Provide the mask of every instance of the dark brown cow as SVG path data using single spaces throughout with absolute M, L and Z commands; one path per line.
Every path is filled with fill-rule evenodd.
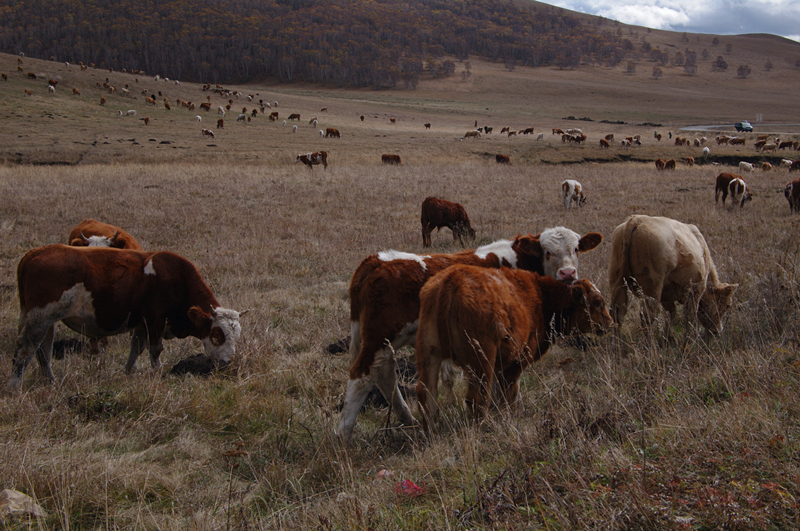
M 778 150 L 782 150 L 787 148 L 792 149 L 793 147 L 793 141 L 789 140 L 791 141 L 781 141 L 778 147 Z
M 299 121 L 301 119 L 301 115 L 296 113 L 293 113 L 288 116 L 288 120 L 290 121 L 295 120 Z
M 534 128 L 532 127 L 528 127 L 530 128 L 526 128 L 523 130 L 523 134 L 527 135 L 528 134 L 533 134 L 534 132 Z
M 800 159 L 793 161 L 788 171 L 791 172 L 796 171 L 800 171 Z
M 277 112 L 271 112 L 269 116 L 268 117 L 269 121 L 275 121 L 278 119 L 279 115 L 279 113 Z
M 508 267 L 535 271 L 569 283 L 577 279 L 578 253 L 592 250 L 602 242 L 602 235 L 594 232 L 582 236 L 562 226 L 544 230 L 540 235 L 517 236 L 515 240 L 501 240 L 477 249 L 451 254 L 418 255 L 393 251 L 382 252 L 364 259 L 353 274 L 349 287 L 351 324 L 350 369 L 344 406 L 338 432 L 345 440 L 351 440 L 357 416 L 369 392 L 376 384 L 381 393 L 391 401 L 393 410 L 401 422 L 409 424 L 414 422 L 408 406 L 397 388 L 393 351 L 414 343 L 419 312 L 419 292 L 426 281 L 438 272 L 454 264 L 466 264 L 484 267 Z
M 327 137 L 340 138 L 340 133 L 338 129 L 329 127 L 330 128 L 326 128 L 326 131 L 324 136 L 327 138 Z
M 224 127 L 224 120 L 223 118 L 219 118 L 217 121 L 217 128 L 219 129 L 223 129 Z
M 118 227 L 95 220 L 90 218 L 86 218 L 69 232 L 68 241 L 69 246 L 110 247 L 120 249 L 137 250 L 141 252 L 142 248 L 136 239 L 124 230 Z
M 510 158 L 508 155 L 502 154 L 496 154 L 496 162 L 499 163 L 506 164 L 510 164 Z
M 383 164 L 387 164 L 400 165 L 401 163 L 401 156 L 394 154 L 383 154 L 381 158 Z
M 660 158 L 655 161 L 655 165 L 657 170 L 664 170 L 665 168 L 666 163 L 665 162 L 663 159 Z
M 462 243 L 465 237 L 474 240 L 475 232 L 471 225 L 465 209 L 461 204 L 428 196 L 423 202 L 421 218 L 423 242 L 423 247 L 431 247 L 431 234 L 434 228 L 439 230 L 443 227 L 450 228 L 453 234 L 453 239 Z
M 415 363 L 418 373 L 416 392 L 424 429 L 429 430 L 437 415 L 438 380 L 442 361 L 449 360 L 463 370 L 467 381 L 466 404 L 474 419 L 480 418 L 485 412 L 495 380 L 501 405 L 515 405 L 519 388 L 519 378 L 525 368 L 545 355 L 554 338 L 574 332 L 602 332 L 611 327 L 613 322 L 600 292 L 588 280 L 579 280 L 570 285 L 528 271 L 505 268 L 490 269 L 466 265 L 455 265 L 432 277 L 420 292 L 420 317 L 415 352 Z
M 753 195 L 750 191 L 746 183 L 741 175 L 726 173 L 721 173 L 716 177 L 715 196 L 715 202 L 718 202 L 721 193 L 722 197 L 723 207 L 729 193 L 731 193 L 732 205 L 739 201 L 742 208 L 744 203 L 752 200 Z
M 55 323 L 60 321 L 77 332 L 96 338 L 132 331 L 129 357 L 124 369 L 129 373 L 134 369 L 136 360 L 144 347 L 148 345 L 152 368 L 158 368 L 163 338 L 194 336 L 202 340 L 207 355 L 217 360 L 228 361 L 235 353 L 235 343 L 240 333 L 239 313 L 221 307 L 193 264 L 180 256 L 167 252 L 147 252 L 91 247 L 74 247 L 57 244 L 35 249 L 27 253 L 18 264 L 17 277 L 21 312 L 12 371 L 6 390 L 15 390 L 21 385 L 24 370 L 40 348 L 37 357 L 43 375 L 53 382 L 54 378 L 50 364 Z
M 431 124 L 429 123 L 425 123 L 424 125 L 425 129 L 429 129 L 431 128 Z
M 666 161 L 665 162 L 664 170 L 675 170 L 676 168 L 676 162 L 674 159 L 670 159 Z
M 795 180 L 787 184 L 784 191 L 784 194 L 789 203 L 790 207 L 790 213 L 796 212 L 800 215 L 800 179 L 795 179 Z
M 326 151 L 321 151 L 317 152 L 313 152 L 305 154 L 298 154 L 294 163 L 301 162 L 307 166 L 308 166 L 310 170 L 313 170 L 313 166 L 316 165 L 322 164 L 325 169 L 327 168 L 327 155 L 328 155 Z

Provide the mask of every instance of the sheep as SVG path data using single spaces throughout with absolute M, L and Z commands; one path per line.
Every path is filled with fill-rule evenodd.
M 296 133 L 297 131 L 297 125 L 293 125 L 292 128 L 292 133 Z
M 708 158 L 710 154 L 710 148 L 708 147 L 704 147 L 703 150 L 703 154 L 704 160 L 708 160 Z
M 742 161 L 739 164 L 739 170 L 741 173 L 746 172 L 753 172 L 754 170 L 754 165 L 750 163 Z
M 218 106 L 218 110 L 217 108 L 218 114 L 221 114 L 224 118 L 226 110 L 222 107 L 222 106 Z
M 135 117 L 136 115 L 136 110 L 128 110 L 126 114 L 130 117 Z

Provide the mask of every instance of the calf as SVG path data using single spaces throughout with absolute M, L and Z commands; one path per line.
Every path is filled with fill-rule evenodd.
M 316 165 L 322 164 L 325 170 L 327 167 L 327 155 L 328 155 L 326 151 L 321 151 L 317 152 L 313 152 L 305 154 L 298 154 L 296 158 L 295 163 L 300 162 L 309 167 L 310 170 L 313 170 L 313 166 Z
M 721 193 L 723 205 L 730 192 L 732 200 L 732 205 L 739 201 L 742 208 L 746 201 L 751 201 L 753 197 L 741 175 L 726 173 L 721 173 L 716 177 L 715 198 L 715 202 L 718 202 Z
M 429 430 L 437 415 L 438 380 L 442 362 L 448 360 L 463 369 L 467 381 L 466 404 L 475 419 L 484 414 L 495 381 L 501 404 L 514 405 L 518 395 L 520 375 L 526 367 L 546 354 L 554 338 L 574 332 L 602 332 L 613 325 L 601 293 L 588 280 L 579 280 L 569 286 L 529 271 L 507 269 L 490 269 L 466 265 L 454 265 L 431 278 L 421 290 L 419 324 L 415 349 L 415 362 L 418 372 L 416 395 L 424 429 Z
M 506 164 L 510 164 L 510 158 L 508 155 L 500 154 L 496 154 L 496 161 L 497 163 Z
M 562 182 L 561 189 L 562 201 L 566 209 L 570 210 L 573 200 L 580 208 L 586 203 L 587 199 L 583 192 L 581 183 L 575 180 L 566 180 Z
M 422 225 L 423 247 L 431 247 L 431 234 L 433 229 L 439 230 L 443 227 L 450 228 L 453 234 L 453 239 L 462 243 L 465 237 L 475 240 L 475 232 L 471 225 L 465 209 L 461 204 L 428 196 L 422 203 L 421 223 Z
M 594 232 L 582 236 L 563 227 L 545 229 L 540 235 L 517 236 L 515 240 L 501 240 L 477 249 L 451 254 L 437 254 L 421 256 L 393 251 L 383 252 L 365 258 L 354 272 L 349 287 L 351 332 L 349 377 L 344 406 L 338 432 L 345 440 L 351 441 L 357 415 L 367 395 L 375 384 L 392 405 L 401 422 L 408 424 L 415 422 L 396 384 L 393 351 L 414 343 L 420 308 L 419 293 L 426 281 L 438 272 L 454 264 L 466 264 L 492 268 L 507 267 L 535 271 L 569 283 L 577 279 L 578 253 L 592 250 L 602 242 L 602 235 Z
M 800 179 L 795 179 L 793 182 L 787 183 L 785 187 L 784 194 L 789 203 L 790 209 L 790 213 L 796 212 L 800 214 Z
M 51 381 L 55 380 L 50 364 L 55 323 L 61 321 L 72 330 L 94 338 L 104 337 L 132 331 L 129 356 L 125 368 L 126 372 L 132 372 L 140 352 L 148 344 L 152 368 L 158 368 L 163 338 L 194 336 L 202 341 L 207 355 L 217 360 L 228 362 L 235 353 L 235 343 L 240 334 L 239 313 L 221 307 L 193 264 L 180 256 L 167 252 L 147 252 L 90 247 L 73 247 L 56 244 L 31 250 L 21 259 L 17 271 L 20 317 L 11 377 L 5 390 L 15 390 L 20 386 L 25 368 L 36 354 L 43 375 Z
M 383 164 L 397 165 L 401 165 L 401 156 L 394 154 L 383 154 L 381 158 Z

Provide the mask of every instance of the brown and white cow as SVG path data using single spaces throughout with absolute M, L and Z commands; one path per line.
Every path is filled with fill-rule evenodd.
M 193 264 L 181 257 L 169 252 L 147 252 L 91 247 L 74 247 L 57 244 L 31 250 L 20 261 L 17 271 L 18 287 L 21 311 L 11 377 L 5 390 L 14 390 L 21 385 L 24 370 L 40 348 L 37 357 L 43 375 L 53 382 L 54 378 L 50 364 L 55 323 L 61 321 L 72 330 L 94 338 L 110 336 L 132 331 L 129 356 L 125 368 L 128 373 L 133 371 L 136 360 L 144 347 L 148 346 L 152 368 L 158 368 L 163 339 L 197 337 L 202 341 L 207 355 L 220 361 L 229 361 L 235 353 L 235 343 L 241 331 L 238 312 L 221 307 Z
M 789 203 L 790 207 L 790 213 L 796 212 L 800 214 L 800 179 L 795 179 L 793 182 L 787 183 L 785 187 L 784 194 Z
M 110 247 L 120 249 L 137 250 L 141 252 L 142 248 L 136 239 L 124 230 L 118 227 L 95 220 L 90 218 L 86 218 L 69 232 L 68 241 L 69 246 Z
M 628 291 L 646 296 L 645 303 L 647 311 L 644 315 L 645 322 L 649 322 L 657 312 L 655 305 L 659 302 L 671 317 L 675 317 L 675 304 L 679 303 L 685 305 L 685 312 L 690 319 L 697 317 L 704 328 L 711 333 L 717 333 L 723 330 L 722 318 L 732 304 L 732 297 L 739 284 L 727 284 L 720 281 L 708 247 L 703 236 L 695 225 L 685 224 L 669 218 L 634 215 L 615 228 L 613 233 L 609 277 L 612 316 L 617 324 L 621 325 L 627 312 Z
M 312 170 L 314 165 L 322 164 L 325 169 L 327 168 L 327 151 L 320 151 L 318 152 L 313 152 L 305 154 L 298 154 L 294 163 L 301 162 L 307 166 Z
M 575 180 L 570 179 L 562 182 L 561 188 L 562 202 L 567 210 L 571 209 L 572 202 L 576 202 L 577 206 L 581 207 L 586 203 L 587 199 L 583 192 L 583 189 L 581 183 Z
M 467 381 L 466 404 L 475 419 L 483 417 L 494 383 L 500 404 L 514 406 L 518 395 L 520 376 L 525 368 L 546 354 L 554 338 L 574 332 L 602 332 L 611 327 L 613 322 L 600 292 L 588 280 L 579 280 L 570 285 L 528 271 L 505 268 L 493 269 L 464 265 L 454 265 L 431 278 L 421 290 L 419 324 L 415 349 L 415 364 L 418 371 L 416 395 L 424 429 L 429 431 L 437 416 L 438 379 L 442 362 L 448 360 L 463 370 Z
M 475 232 L 471 225 L 465 209 L 461 204 L 428 196 L 422 203 L 421 216 L 423 247 L 431 247 L 431 234 L 434 229 L 440 230 L 444 226 L 452 231 L 454 240 L 463 243 L 465 238 L 475 240 Z
M 396 154 L 382 154 L 381 159 L 383 164 L 397 165 L 401 165 L 401 157 Z
M 740 207 L 743 207 L 744 203 L 752 200 L 753 195 L 750 191 L 742 176 L 740 175 L 728 173 L 721 173 L 716 177 L 715 196 L 715 202 L 718 203 L 720 195 L 722 196 L 723 207 L 730 192 L 733 206 L 736 202 L 740 202 Z
M 510 158 L 508 155 L 502 154 L 496 154 L 496 162 L 500 164 L 510 164 Z
M 465 264 L 493 268 L 505 267 L 529 270 L 570 283 L 577 280 L 578 253 L 590 251 L 602 243 L 602 235 L 593 231 L 582 237 L 573 231 L 563 227 L 545 229 L 540 235 L 517 236 L 514 240 L 501 240 L 477 249 L 448 254 L 418 255 L 394 251 L 386 251 L 365 258 L 358 267 L 351 278 L 349 289 L 351 326 L 350 367 L 344 407 L 337 433 L 346 440 L 351 440 L 357 416 L 368 394 L 375 385 L 391 404 L 401 423 L 410 424 L 414 422 L 410 411 L 397 387 L 393 351 L 414 344 L 419 314 L 419 292 L 427 280 L 440 271 L 455 264 Z

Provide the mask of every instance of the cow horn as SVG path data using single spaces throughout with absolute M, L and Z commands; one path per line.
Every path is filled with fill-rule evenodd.
M 250 309 L 247 309 L 239 312 L 239 317 L 243 316 L 244 315 L 250 311 Z
M 111 244 L 113 245 L 113 244 L 119 236 L 120 232 L 118 229 L 116 233 L 114 236 L 110 241 Z
M 89 242 L 88 238 L 85 237 L 82 232 L 80 232 L 81 240 L 82 238 L 83 242 L 88 244 Z

